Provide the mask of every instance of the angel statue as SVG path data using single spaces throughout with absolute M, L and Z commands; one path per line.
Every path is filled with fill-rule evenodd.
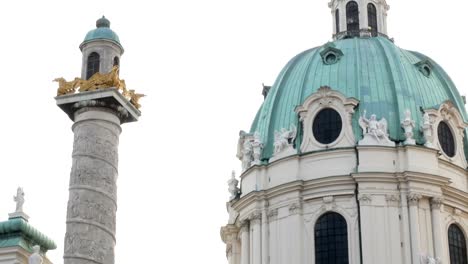
M 13 197 L 15 202 L 16 202 L 16 211 L 14 212 L 23 212 L 23 205 L 25 200 L 24 198 L 24 194 L 25 196 L 23 189 L 20 187 L 18 187 L 16 196 Z
M 405 117 L 403 121 L 402 120 L 401 125 L 405 132 L 405 135 L 406 139 L 404 143 L 406 145 L 415 145 L 415 140 L 413 137 L 414 135 L 413 130 L 415 126 L 415 121 L 411 119 L 411 113 L 409 109 L 408 108 L 405 112 Z
M 262 150 L 264 145 L 260 138 L 260 134 L 258 131 L 254 133 L 252 142 L 251 143 L 253 153 L 253 165 L 260 165 L 261 163 L 261 158 Z
M 28 260 L 28 264 L 41 264 L 43 263 L 43 259 L 41 255 L 40 254 L 40 246 L 38 245 L 32 246 L 33 252 L 30 256 Z
M 297 131 L 296 127 L 295 127 L 292 123 L 289 131 L 285 128 L 283 128 L 279 131 L 275 131 L 274 134 L 275 141 L 274 142 L 274 152 L 275 154 L 280 152 L 285 149 L 289 146 L 292 146 L 292 144 L 296 137 Z
M 422 132 L 423 130 L 423 134 L 425 141 L 426 141 L 424 145 L 427 147 L 432 148 L 433 146 L 432 142 L 433 140 L 433 132 L 432 134 L 433 126 L 433 122 L 427 112 L 425 112 L 423 116 L 423 120 L 421 126 Z
M 371 115 L 370 119 L 366 119 L 366 110 L 364 110 L 363 115 L 359 119 L 359 124 L 363 132 L 364 138 L 358 143 L 361 145 L 383 145 L 394 146 L 394 143 L 389 139 L 387 131 L 388 131 L 388 124 L 385 118 L 382 117 L 381 120 L 378 121 L 375 114 Z
M 235 178 L 235 171 L 232 171 L 231 178 L 228 182 L 228 190 L 231 195 L 229 199 L 229 201 L 231 201 L 236 198 L 240 190 L 238 187 L 238 185 L 239 181 Z

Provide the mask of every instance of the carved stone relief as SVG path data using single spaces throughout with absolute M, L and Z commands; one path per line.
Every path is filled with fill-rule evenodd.
M 359 202 L 360 200 L 361 205 L 370 205 L 372 201 L 372 195 L 370 194 L 359 194 L 358 197 Z
M 112 201 L 109 201 L 109 199 L 99 199 L 87 197 L 83 194 L 80 194 L 75 192 L 72 199 L 69 202 L 67 213 L 67 219 L 78 219 L 96 222 L 104 226 L 110 230 L 115 234 L 115 215 L 116 209 Z
M 87 259 L 91 260 L 98 263 L 114 263 L 114 248 L 108 245 L 112 245 L 115 243 L 103 237 L 97 240 L 89 233 L 77 233 L 79 232 L 69 233 L 67 231 L 65 242 L 65 253 L 64 258 L 71 258 L 75 257 Z
M 101 189 L 113 197 L 117 196 L 116 195 L 116 185 L 117 173 L 116 169 L 112 166 L 98 159 L 94 159 L 87 157 L 80 157 L 75 159 L 72 168 L 70 182 L 70 186 L 83 185 L 92 186 Z
M 302 207 L 300 203 L 294 203 L 289 206 L 289 214 L 292 215 L 298 214 L 300 213 L 302 208 L 300 207 Z
M 73 152 L 73 156 L 88 155 L 95 156 L 104 160 L 111 163 L 112 165 L 117 166 L 118 164 L 117 145 L 109 140 L 104 138 L 94 136 L 86 135 L 82 135 L 76 134 L 75 136 Z

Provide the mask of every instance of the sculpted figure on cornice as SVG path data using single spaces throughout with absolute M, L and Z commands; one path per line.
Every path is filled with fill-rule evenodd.
M 253 137 L 253 141 L 251 143 L 253 150 L 253 165 L 260 165 L 261 163 L 261 158 L 262 150 L 264 145 L 261 140 L 260 135 L 258 132 L 255 132 Z
M 249 140 L 249 134 L 244 131 L 240 131 L 239 136 L 237 151 L 237 157 L 241 160 L 242 164 L 242 171 L 243 171 L 247 170 L 250 166 L 252 161 L 252 146 Z
M 279 153 L 289 147 L 292 147 L 294 141 L 296 137 L 297 131 L 297 127 L 292 124 L 291 123 L 290 129 L 283 128 L 279 131 L 275 131 L 274 134 L 275 139 L 274 144 L 274 152 L 275 154 Z
M 427 112 L 425 112 L 423 116 L 423 120 L 421 126 L 422 132 L 423 130 L 423 135 L 425 140 L 425 144 L 423 144 L 427 147 L 432 148 L 434 147 L 432 141 L 433 143 L 433 120 L 432 120 Z
M 40 246 L 38 245 L 36 245 L 31 248 L 33 248 L 33 252 L 29 258 L 28 260 L 28 264 L 41 264 L 43 263 L 43 259 L 41 255 L 40 254 Z
M 242 172 L 254 165 L 261 165 L 261 157 L 263 146 L 264 146 L 261 140 L 260 135 L 257 131 L 253 134 L 247 133 L 244 131 L 240 131 L 237 152 L 237 156 L 242 162 Z
M 407 109 L 405 112 L 405 117 L 403 121 L 401 122 L 401 126 L 403 127 L 406 139 L 404 142 L 405 145 L 415 145 L 416 143 L 414 137 L 413 129 L 415 128 L 415 121 L 411 119 L 411 114 L 410 110 Z
M 379 121 L 374 113 L 367 120 L 366 114 L 366 110 L 364 110 L 363 115 L 359 119 L 359 124 L 363 132 L 363 139 L 359 141 L 359 145 L 374 145 L 393 146 L 396 144 L 389 139 L 388 130 L 388 124 L 385 118 L 382 117 Z
M 232 171 L 231 179 L 228 182 L 228 190 L 231 195 L 229 199 L 229 201 L 231 201 L 235 199 L 238 195 L 240 190 L 238 187 L 238 185 L 239 181 L 235 178 L 235 171 Z
M 23 212 L 23 205 L 25 201 L 24 197 L 25 195 L 23 189 L 20 187 L 18 187 L 16 196 L 13 197 L 15 202 L 16 202 L 16 208 L 15 212 Z

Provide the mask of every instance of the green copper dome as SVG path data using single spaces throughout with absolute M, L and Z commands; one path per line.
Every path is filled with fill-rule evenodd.
M 103 17 L 97 20 L 96 23 L 96 29 L 89 31 L 86 35 L 84 40 L 80 46 L 81 47 L 85 44 L 95 40 L 108 40 L 115 43 L 123 49 L 118 36 L 114 31 L 110 29 L 110 22 L 107 18 Z
M 457 108 L 466 122 L 468 118 L 463 101 L 452 81 L 442 68 L 432 60 L 423 54 L 398 48 L 395 44 L 386 38 L 380 37 L 372 38 L 358 38 L 338 40 L 334 42 L 302 52 L 291 60 L 283 69 L 269 92 L 254 121 L 250 133 L 259 132 L 264 145 L 263 160 L 269 159 L 273 154 L 274 131 L 283 128 L 289 128 L 291 124 L 300 127 L 298 116 L 295 112 L 295 108 L 303 103 L 305 99 L 315 92 L 322 86 L 327 86 L 342 93 L 347 97 L 354 97 L 360 101 L 355 113 L 353 123 L 353 130 L 358 142 L 362 137 L 362 132 L 358 124 L 358 119 L 365 109 L 368 115 L 376 114 L 378 118 L 384 117 L 388 122 L 390 138 L 394 141 L 401 142 L 405 139 L 401 125 L 405 110 L 409 109 L 417 125 L 422 119 L 422 109 L 436 108 L 445 101 L 450 100 Z M 418 125 L 414 132 L 418 144 L 424 144 Z M 297 140 L 296 146 L 300 146 L 300 134 Z

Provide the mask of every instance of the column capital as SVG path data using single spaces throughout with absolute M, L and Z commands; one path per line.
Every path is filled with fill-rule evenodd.
M 240 233 L 247 232 L 249 232 L 249 228 L 250 222 L 249 220 L 244 220 L 240 222 Z
M 434 209 L 440 209 L 442 205 L 444 200 L 443 197 L 432 197 L 430 200 L 431 208 Z
M 419 202 L 419 201 L 422 197 L 422 195 L 418 193 L 414 193 L 412 192 L 407 195 L 408 202 L 410 206 L 417 206 Z
M 249 217 L 249 219 L 252 224 L 256 224 L 260 223 L 260 222 L 262 218 L 262 213 L 257 211 L 253 212 Z
M 138 109 L 134 106 L 115 88 L 110 88 L 81 93 L 63 95 L 55 97 L 57 105 L 67 114 L 72 121 L 75 121 L 75 112 L 79 111 L 86 108 L 95 107 L 106 108 L 115 112 L 120 119 L 121 123 L 124 123 L 137 121 L 141 113 Z

